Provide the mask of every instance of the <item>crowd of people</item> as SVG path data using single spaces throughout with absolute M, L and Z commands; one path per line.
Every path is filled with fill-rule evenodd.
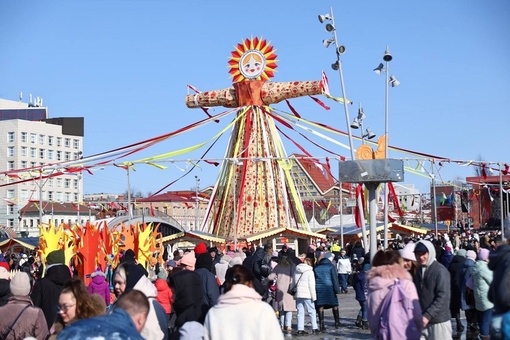
M 509 279 L 510 244 L 498 242 L 496 234 L 486 234 L 451 232 L 410 238 L 396 237 L 384 251 L 380 245 L 372 260 L 359 241 L 341 248 L 339 240 L 327 239 L 310 244 L 306 252 L 298 254 L 290 247 L 284 244 L 278 252 L 270 244 L 234 251 L 227 246 L 223 251 L 200 242 L 192 249 L 177 249 L 161 263 L 154 262 L 145 267 L 139 263 L 133 250 L 123 251 L 118 265 L 110 276 L 99 268 L 89 275 L 90 281 L 80 277 L 66 264 L 63 250 L 52 251 L 46 258 L 43 267 L 37 254 L 0 254 L 0 339 L 78 339 L 84 336 L 90 337 L 144 339 L 221 339 L 232 338 L 255 339 L 283 339 L 285 334 L 319 334 L 328 328 L 341 329 L 339 294 L 350 294 L 359 304 L 359 312 L 353 324 L 361 329 L 369 330 L 376 339 L 451 339 L 465 331 L 478 335 L 480 339 L 503 338 L 510 335 L 510 304 Z M 333 322 L 326 326 L 325 313 L 332 313 Z M 462 322 L 462 311 L 466 320 L 466 328 Z

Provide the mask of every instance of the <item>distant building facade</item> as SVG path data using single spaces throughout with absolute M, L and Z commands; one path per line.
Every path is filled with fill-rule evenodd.
M 11 185 L 0 187 L 0 225 L 10 227 L 17 231 L 21 231 L 25 226 L 23 222 L 24 208 L 30 202 L 80 202 L 83 190 L 82 177 L 78 174 L 63 175 L 56 177 L 51 177 L 54 170 L 44 170 L 45 166 L 67 161 L 78 159 L 83 155 L 84 118 L 80 117 L 48 118 L 48 108 L 42 106 L 42 100 L 38 100 L 34 103 L 25 103 L 8 100 L 0 99 L 0 135 L 4 142 L 3 146 L 0 150 L 0 173 L 5 184 L 12 183 Z

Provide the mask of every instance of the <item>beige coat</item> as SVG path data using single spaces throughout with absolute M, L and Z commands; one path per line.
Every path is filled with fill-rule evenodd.
M 273 280 L 276 279 L 276 293 L 277 309 L 281 311 L 297 311 L 296 302 L 293 295 L 288 294 L 289 285 L 291 284 L 291 270 L 293 275 L 295 271 L 295 265 L 284 266 L 279 263 L 273 270 L 273 272 L 268 276 L 269 280 Z

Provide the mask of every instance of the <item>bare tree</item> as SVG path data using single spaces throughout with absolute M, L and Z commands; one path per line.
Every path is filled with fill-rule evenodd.
M 474 168 L 475 175 L 479 177 L 481 177 L 483 175 L 482 172 L 482 167 L 477 166 L 477 167 Z M 480 155 L 478 155 L 477 160 L 477 162 L 482 163 L 484 163 L 484 160 L 482 156 Z

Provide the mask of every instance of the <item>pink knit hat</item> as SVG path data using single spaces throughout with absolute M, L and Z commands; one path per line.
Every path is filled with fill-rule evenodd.
M 190 252 L 183 255 L 183 256 L 180 260 L 180 264 L 182 265 L 186 265 L 192 267 L 194 267 L 196 263 L 196 259 L 195 254 L 194 252 Z

